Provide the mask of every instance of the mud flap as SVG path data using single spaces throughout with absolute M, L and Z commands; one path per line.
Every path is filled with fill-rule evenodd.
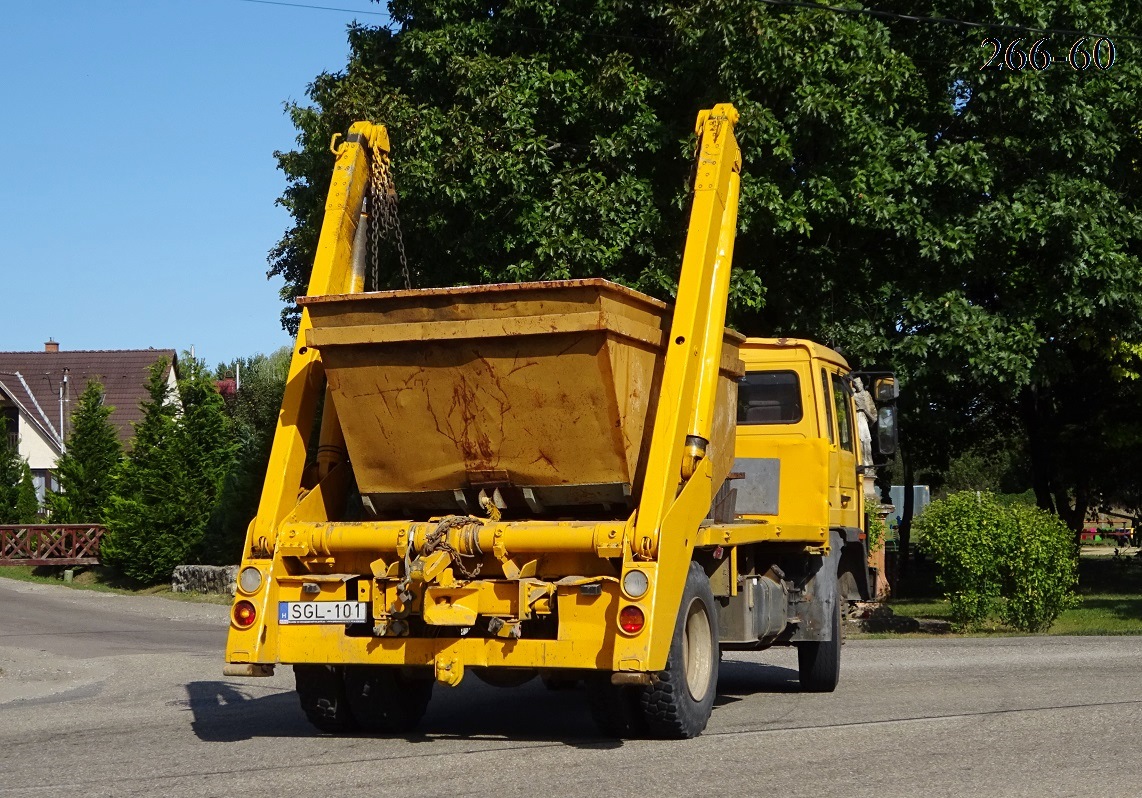
M 845 539 L 838 570 L 840 597 L 842 601 L 871 601 L 875 593 L 875 570 L 870 571 L 868 564 L 869 552 L 862 530 L 850 527 L 842 527 L 840 531 Z
M 800 621 L 790 638 L 790 642 L 829 641 L 832 635 L 832 617 L 835 612 L 838 600 L 838 570 L 844 549 L 844 539 L 841 533 L 835 530 L 831 532 L 832 542 L 829 555 L 810 557 L 807 566 L 808 577 L 802 586 L 800 601 L 794 606 Z

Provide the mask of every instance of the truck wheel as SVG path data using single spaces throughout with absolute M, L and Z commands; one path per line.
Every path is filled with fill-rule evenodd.
M 799 681 L 804 692 L 833 692 L 839 681 L 842 640 L 840 618 L 840 597 L 839 592 L 835 600 L 836 607 L 831 616 L 831 639 L 827 641 L 801 642 L 797 644 Z
M 431 675 L 426 674 L 423 678 L 408 675 L 402 668 L 394 666 L 349 666 L 345 674 L 345 688 L 350 709 L 359 726 L 367 731 L 377 733 L 404 733 L 412 731 L 419 723 L 426 711 L 435 682 Z
M 343 668 L 329 665 L 300 665 L 294 665 L 295 683 L 301 707 L 309 722 L 319 730 L 331 733 L 351 732 L 357 729 L 357 722 L 350 710 L 346 697 Z
M 642 689 L 642 709 L 652 735 L 662 738 L 682 739 L 694 737 L 703 731 L 711 714 L 716 693 L 720 658 L 715 602 L 708 578 L 699 564 L 691 562 L 665 670 L 652 675 L 652 684 Z

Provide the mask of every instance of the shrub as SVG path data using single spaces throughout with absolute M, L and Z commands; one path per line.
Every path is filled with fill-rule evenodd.
M 996 612 L 1001 592 L 1002 580 L 997 554 L 1003 510 L 990 493 L 964 491 L 931 503 L 914 523 L 920 549 L 935 562 L 938 568 L 937 581 L 949 601 L 953 622 L 962 627 L 977 628 Z
M 866 519 L 867 541 L 867 548 L 870 553 L 876 552 L 883 548 L 888 532 L 888 528 L 885 522 L 876 512 L 869 508 L 866 508 L 865 515 Z
M 1076 604 L 1077 564 L 1073 533 L 1060 518 L 1039 508 L 1013 504 L 1006 509 L 1008 534 L 1005 540 L 1004 603 L 1001 614 L 1003 622 L 1020 630 L 1033 632 L 1047 630 L 1061 612 Z
M 1038 508 L 1019 504 L 1004 505 L 988 492 L 961 492 L 931 504 L 915 523 L 920 548 L 937 563 L 939 584 L 949 601 L 954 622 L 961 626 L 976 629 L 991 617 L 998 617 L 1003 623 L 1023 631 L 1034 632 L 1048 629 L 1061 612 L 1076 603 L 1077 562 L 1072 533 L 1059 518 Z

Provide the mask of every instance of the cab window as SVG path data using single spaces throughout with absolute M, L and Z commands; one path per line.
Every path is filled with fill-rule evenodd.
M 833 394 L 836 413 L 839 442 L 840 447 L 847 451 L 853 451 L 852 422 L 849 401 L 849 393 L 847 385 L 834 373 L 832 379 Z
M 794 371 L 750 372 L 739 381 L 737 422 L 743 425 L 779 424 L 791 424 L 802 420 L 803 410 L 798 376 Z

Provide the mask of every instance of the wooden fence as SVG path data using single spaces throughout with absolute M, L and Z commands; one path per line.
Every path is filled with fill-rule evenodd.
M 0 526 L 0 566 L 17 565 L 93 565 L 99 563 L 99 547 L 105 528 L 98 525 L 49 525 L 16 525 Z

